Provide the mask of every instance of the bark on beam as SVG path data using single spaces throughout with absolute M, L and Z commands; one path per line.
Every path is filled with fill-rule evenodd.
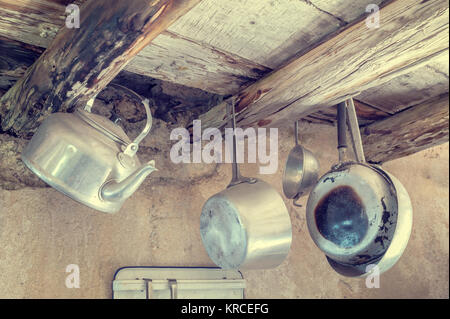
M 47 115 L 53 112 L 70 110 L 81 101 L 86 101 L 104 88 L 134 56 L 170 25 L 199 2 L 201 0 L 155 0 L 151 1 L 139 0 L 119 1 L 89 0 L 80 9 L 80 28 L 69 29 L 65 27 L 60 30 L 50 46 L 24 75 L 0 100 L 0 110 L 1 130 L 20 136 L 30 135 Z
M 334 37 L 323 43 L 252 85 L 242 90 L 237 96 L 237 121 L 241 127 L 256 126 L 278 126 L 306 116 L 314 112 L 336 104 L 369 88 L 380 85 L 398 76 L 411 71 L 425 63 L 431 58 L 448 52 L 449 42 L 449 9 L 447 0 L 418 1 L 414 0 L 396 0 L 380 10 L 380 28 L 369 29 L 364 20 L 346 29 Z M 215 107 L 200 117 L 203 127 L 224 127 L 227 121 L 226 102 Z
M 398 113 L 388 118 L 374 123 L 367 126 L 362 129 L 362 138 L 366 157 L 369 162 L 378 163 L 384 162 L 409 155 L 436 145 L 449 141 L 449 93 L 432 99 L 424 103 L 410 108 L 404 111 Z

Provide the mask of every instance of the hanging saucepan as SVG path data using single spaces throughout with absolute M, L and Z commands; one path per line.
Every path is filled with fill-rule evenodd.
M 378 265 L 380 273 L 392 267 L 400 257 L 408 241 L 412 225 L 412 208 L 409 196 L 404 188 L 397 179 L 377 166 L 370 165 L 365 162 L 356 114 L 352 100 L 350 100 L 347 108 L 345 102 L 338 104 L 338 139 L 339 163 L 333 167 L 331 171 L 322 176 L 308 198 L 307 209 L 307 223 L 310 234 L 316 245 L 325 253 L 330 264 L 338 273 L 347 276 L 361 276 L 367 273 L 367 266 L 373 264 Z M 346 110 L 350 116 L 349 120 L 354 150 L 358 161 L 345 162 L 346 138 Z
M 308 192 L 317 182 L 319 175 L 319 164 L 312 152 L 299 144 L 298 139 L 298 120 L 295 123 L 295 147 L 290 152 L 285 167 L 283 177 L 283 191 L 286 197 L 292 199 L 295 206 L 302 207 L 297 201 L 300 197 Z
M 292 239 L 292 234 L 290 216 L 282 198 L 272 186 L 260 179 L 241 177 L 236 160 L 236 138 L 234 134 L 233 139 L 233 173 L 231 182 L 226 189 L 208 199 L 202 209 L 200 221 L 200 230 L 202 241 L 209 256 L 215 264 L 224 269 L 250 269 L 273 268 L 281 264 L 288 254 Z M 233 99 L 232 112 L 233 130 L 235 127 L 234 100 Z

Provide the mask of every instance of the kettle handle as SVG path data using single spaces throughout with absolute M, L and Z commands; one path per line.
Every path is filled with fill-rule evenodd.
M 149 105 L 149 99 L 145 99 L 141 101 L 145 108 L 147 119 L 146 123 L 143 129 L 139 135 L 134 139 L 132 143 L 128 144 L 123 152 L 125 154 L 129 156 L 134 156 L 136 152 L 137 152 L 139 147 L 139 143 L 146 137 L 151 129 L 152 125 L 152 117 Z
M 149 99 L 143 99 L 139 94 L 128 88 L 124 86 L 113 83 L 108 84 L 111 85 L 116 86 L 128 91 L 132 93 L 139 98 L 144 106 L 146 113 L 146 123 L 143 129 L 139 135 L 130 143 L 125 147 L 124 154 L 131 157 L 135 155 L 139 148 L 139 143 L 147 136 L 151 129 L 152 125 L 152 117 L 149 105 Z M 86 104 L 83 110 L 90 112 L 94 102 L 97 95 L 93 96 Z

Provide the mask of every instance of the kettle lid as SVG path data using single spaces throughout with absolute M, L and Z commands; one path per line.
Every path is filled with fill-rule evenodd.
M 83 109 L 79 108 L 76 110 L 76 114 L 84 121 L 91 126 L 111 139 L 123 145 L 127 145 L 132 142 L 121 127 L 110 120 L 100 115 L 94 114 Z

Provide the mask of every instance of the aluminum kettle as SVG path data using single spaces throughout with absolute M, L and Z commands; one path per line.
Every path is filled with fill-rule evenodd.
M 73 199 L 99 211 L 110 213 L 115 213 L 120 209 L 126 199 L 133 194 L 149 174 L 156 170 L 152 160 L 142 166 L 136 154 L 143 138 L 149 133 L 152 123 L 152 118 L 149 106 L 149 101 L 141 99 L 146 111 L 147 119 L 145 127 L 138 137 L 131 141 L 119 125 L 104 117 L 90 112 L 94 101 L 95 97 L 88 101 L 84 109 L 79 108 L 73 113 L 55 112 L 45 119 L 23 151 L 21 155 L 22 160 L 29 169 L 49 185 Z

